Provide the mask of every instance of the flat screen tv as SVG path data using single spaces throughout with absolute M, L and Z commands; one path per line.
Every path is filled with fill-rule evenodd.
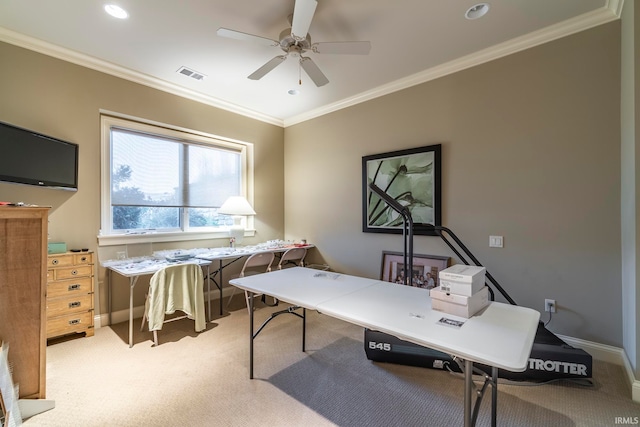
M 34 132 L 5 123 L 0 122 L 0 181 L 76 191 L 78 186 L 78 145 Z

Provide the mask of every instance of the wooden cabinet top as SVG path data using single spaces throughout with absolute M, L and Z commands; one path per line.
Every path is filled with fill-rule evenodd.
M 8 206 L 4 205 L 0 207 L 0 218 L 10 219 L 11 218 L 35 218 L 40 217 L 51 209 L 50 207 L 30 206 Z

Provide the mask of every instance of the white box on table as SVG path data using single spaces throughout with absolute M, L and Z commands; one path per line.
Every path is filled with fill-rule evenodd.
M 432 309 L 454 315 L 466 318 L 470 318 L 489 304 L 489 295 L 488 288 L 485 286 L 478 292 L 471 296 L 459 295 L 446 292 L 440 287 L 434 288 L 430 290 L 430 294 L 432 303 Z
M 471 296 L 475 294 L 483 288 L 485 284 L 486 267 L 472 266 L 461 264 L 456 264 L 439 272 L 439 278 L 440 286 L 443 290 L 452 294 Z

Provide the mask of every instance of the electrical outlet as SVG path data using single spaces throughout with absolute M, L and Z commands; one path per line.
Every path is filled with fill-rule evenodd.
M 545 312 L 549 312 L 554 313 L 556 312 L 556 301 L 552 299 L 545 299 Z

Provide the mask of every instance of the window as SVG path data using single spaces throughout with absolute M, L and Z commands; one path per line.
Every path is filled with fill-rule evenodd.
M 228 216 L 218 214 L 217 210 L 229 196 L 238 195 L 250 196 L 252 186 L 250 168 L 252 153 L 252 144 L 227 140 L 194 131 L 104 115 L 102 119 L 102 220 L 100 238 L 100 245 L 150 241 L 163 241 L 225 237 L 234 220 Z M 244 227 L 253 229 L 252 217 Z

